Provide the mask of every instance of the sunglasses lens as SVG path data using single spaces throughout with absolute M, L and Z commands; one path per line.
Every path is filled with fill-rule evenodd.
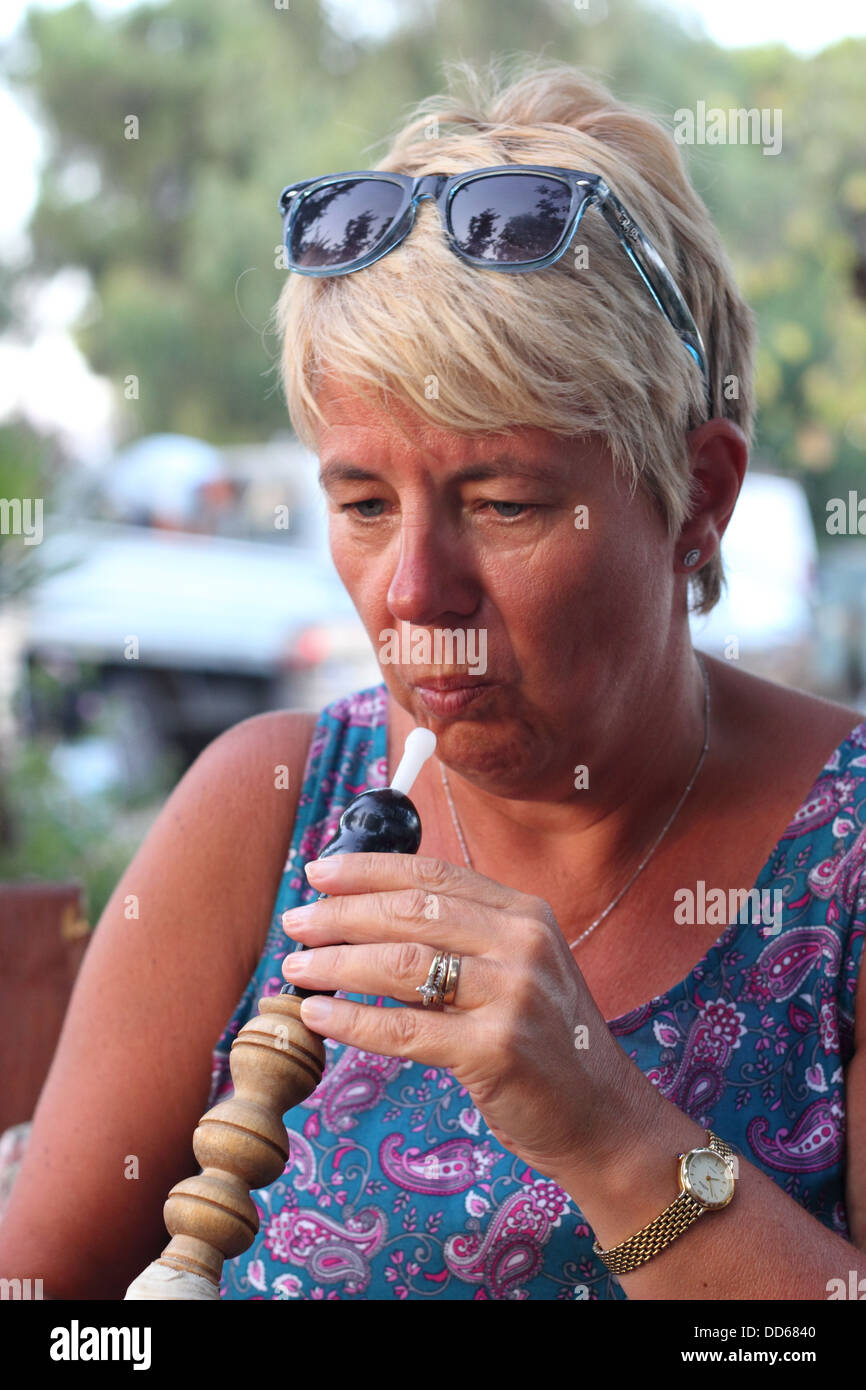
M 380 180 L 358 179 L 326 185 L 303 198 L 293 222 L 289 252 L 293 264 L 302 267 L 331 267 L 351 263 L 371 250 L 380 242 L 399 211 L 403 196 L 400 185 Z
M 563 235 L 571 205 L 571 191 L 567 183 L 535 174 L 500 174 L 483 177 L 460 186 L 451 201 L 450 214 L 452 232 L 462 251 L 477 258 L 499 263 L 531 261 L 545 256 L 553 250 Z

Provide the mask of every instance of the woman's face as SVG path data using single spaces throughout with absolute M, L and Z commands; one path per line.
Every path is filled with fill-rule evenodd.
M 478 785 L 500 796 L 573 795 L 574 768 L 609 748 L 613 730 L 632 729 L 637 738 L 655 690 L 663 694 L 666 654 L 674 655 L 673 631 L 687 629 L 683 576 L 677 594 L 672 542 L 660 510 L 641 488 L 631 499 L 624 481 L 615 484 L 611 459 L 594 436 L 568 440 L 539 429 L 471 437 L 436 428 L 399 402 L 382 412 L 330 379 L 318 398 L 326 420 L 317 442 L 334 562 L 373 643 L 387 687 L 400 706 L 438 735 L 443 759 Z M 425 703 L 424 680 L 466 674 L 471 659 L 485 684 L 465 708 L 445 714 Z M 467 633 L 467 660 L 460 664 L 447 658 L 445 631 Z M 438 629 L 442 646 L 438 665 L 433 640 Z M 427 633 L 430 653 L 419 644 Z

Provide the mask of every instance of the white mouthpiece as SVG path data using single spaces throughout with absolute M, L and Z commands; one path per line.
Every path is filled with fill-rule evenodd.
M 403 754 L 391 784 L 391 788 L 407 795 L 424 764 L 434 751 L 437 740 L 432 730 L 420 726 L 413 729 L 407 737 Z

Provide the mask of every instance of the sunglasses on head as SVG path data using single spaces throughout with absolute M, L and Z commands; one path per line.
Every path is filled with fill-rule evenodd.
M 608 223 L 659 307 L 703 373 L 709 415 L 713 415 L 706 354 L 701 335 L 687 305 L 657 249 L 599 175 L 549 166 L 509 164 L 451 175 L 431 174 L 416 177 L 385 171 L 353 171 L 299 181 L 284 188 L 279 199 L 288 269 L 301 274 L 324 277 L 350 273 L 367 267 L 398 246 L 412 229 L 418 203 L 425 197 L 436 201 L 451 250 L 474 268 L 516 273 L 541 269 L 557 261 L 565 253 L 587 207 L 595 207 Z

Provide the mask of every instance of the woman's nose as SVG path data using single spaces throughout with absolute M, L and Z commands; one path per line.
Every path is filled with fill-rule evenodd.
M 479 601 L 480 587 L 468 556 L 451 530 L 443 526 L 415 521 L 402 527 L 397 563 L 389 585 L 387 600 L 389 609 L 396 619 L 412 622 L 416 625 L 429 625 L 444 614 L 460 614 L 466 616 L 475 611 Z

